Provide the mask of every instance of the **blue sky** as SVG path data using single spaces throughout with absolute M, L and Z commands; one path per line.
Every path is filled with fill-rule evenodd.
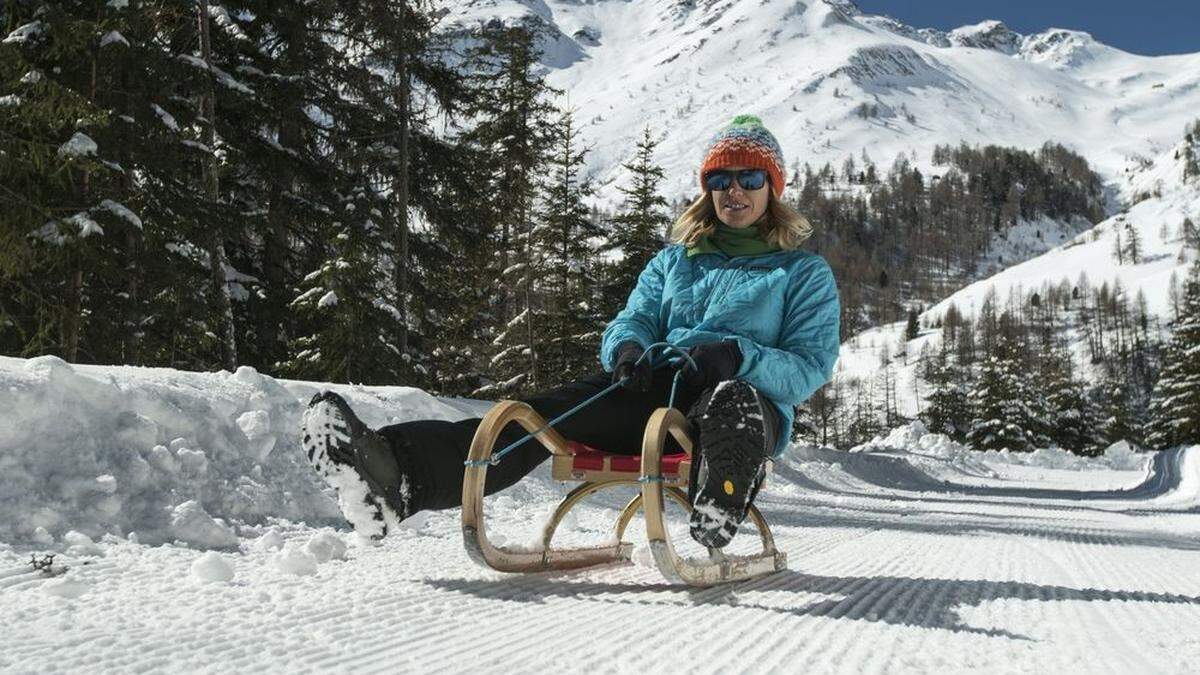
M 945 30 L 987 19 L 998 19 L 1018 32 L 1027 34 L 1053 27 L 1074 29 L 1089 32 L 1101 42 L 1129 52 L 1152 55 L 1200 52 L 1200 0 L 854 0 L 859 7 L 868 13 L 887 14 L 916 27 L 931 27 Z

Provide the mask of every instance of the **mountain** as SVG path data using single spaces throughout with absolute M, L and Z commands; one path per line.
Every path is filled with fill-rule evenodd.
M 577 108 L 584 141 L 592 146 L 588 161 L 599 182 L 598 202 L 612 206 L 620 197 L 615 188 L 642 128 L 649 123 L 660 140 L 658 159 L 666 168 L 668 197 L 694 196 L 701 150 L 715 129 L 743 111 L 759 115 L 780 139 L 788 163 L 835 164 L 864 152 L 884 167 L 901 152 L 926 165 L 935 143 L 997 144 L 1033 149 L 1052 139 L 1085 156 L 1108 183 L 1115 201 L 1132 197 L 1131 173 L 1175 143 L 1200 106 L 1200 54 L 1149 57 L 1131 54 L 1103 44 L 1083 32 L 1056 28 L 1025 36 L 994 20 L 946 32 L 912 27 L 888 17 L 865 13 L 848 0 L 764 0 L 753 4 L 728 0 L 471 0 L 445 4 L 440 29 L 454 35 L 481 21 L 531 21 L 545 28 L 543 64 L 550 84 L 567 92 L 564 103 Z M 864 102 L 880 111 L 869 118 L 857 113 Z

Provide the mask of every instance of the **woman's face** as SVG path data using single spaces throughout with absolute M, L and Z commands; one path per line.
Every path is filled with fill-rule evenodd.
M 765 182 L 761 188 L 751 191 L 744 190 L 735 178 L 727 190 L 722 191 L 712 190 L 711 194 L 718 219 L 727 226 L 740 229 L 751 226 L 761 218 L 767 209 L 770 186 L 769 180 Z M 733 171 L 751 168 L 743 166 L 721 167 Z

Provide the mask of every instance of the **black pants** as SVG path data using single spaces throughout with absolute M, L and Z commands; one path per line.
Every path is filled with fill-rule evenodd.
M 434 420 L 415 420 L 388 426 L 379 430 L 390 442 L 394 452 L 405 453 L 414 471 L 416 510 L 455 508 L 461 506 L 462 484 L 470 446 L 481 419 L 475 418 L 453 422 Z M 661 367 L 653 372 L 652 385 L 646 393 L 618 387 L 554 426 L 566 438 L 610 453 L 639 455 L 645 427 L 653 411 L 668 404 L 675 368 Z M 521 400 L 549 421 L 609 386 L 612 375 L 601 372 Z M 515 448 L 486 473 L 485 494 L 492 494 L 516 483 L 550 456 L 544 446 L 533 437 Z M 675 407 L 692 418 L 712 393 L 689 387 L 681 381 L 676 391 Z M 773 447 L 779 431 L 778 412 L 760 393 L 769 448 Z M 511 422 L 504 429 L 494 447 L 497 451 L 518 440 L 527 433 L 517 422 Z M 683 451 L 673 438 L 668 436 L 666 453 Z

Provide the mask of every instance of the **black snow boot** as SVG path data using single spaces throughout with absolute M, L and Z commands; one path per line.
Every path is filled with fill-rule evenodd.
M 690 533 L 693 539 L 706 547 L 719 549 L 727 545 L 735 535 L 764 476 L 767 460 L 770 455 L 762 400 L 751 386 L 741 380 L 728 380 L 718 384 L 707 401 L 700 401 L 694 412 L 693 422 L 699 435 L 699 461 L 694 462 L 688 493 L 693 507 L 690 519 Z
M 413 480 L 413 473 L 403 460 L 403 453 L 395 453 L 388 441 L 376 431 L 370 429 L 356 416 L 343 398 L 332 391 L 325 391 L 313 396 L 303 417 L 302 430 L 303 445 L 310 463 L 328 484 L 336 490 L 342 513 L 358 533 L 376 539 L 386 535 L 390 526 L 394 527 L 413 513 L 417 486 Z

